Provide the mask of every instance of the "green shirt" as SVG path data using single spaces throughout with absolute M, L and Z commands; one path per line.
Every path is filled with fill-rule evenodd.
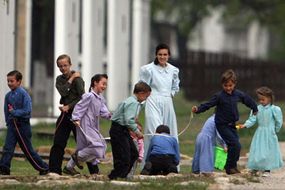
M 65 105 L 69 105 L 70 109 L 70 111 L 72 111 L 77 102 L 81 99 L 82 93 L 83 95 L 85 91 L 84 88 L 84 82 L 82 78 L 80 77 L 75 78 L 71 84 L 68 81 L 68 79 L 70 79 L 63 75 L 59 75 L 56 79 L 56 87 L 61 96 L 60 103 L 61 104 Z
M 137 101 L 137 97 L 133 95 L 131 96 L 119 104 L 117 108 L 114 112 L 112 116 L 111 120 L 123 126 L 125 126 L 135 132 L 138 132 L 139 130 L 137 126 L 136 119 L 140 110 L 141 104 Z

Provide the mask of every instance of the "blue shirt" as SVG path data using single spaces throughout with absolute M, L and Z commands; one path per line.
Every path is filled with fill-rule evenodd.
M 31 118 L 32 104 L 31 98 L 25 89 L 21 87 L 19 87 L 12 91 L 10 91 L 8 92 L 5 97 L 4 107 L 5 119 L 7 125 L 8 125 L 10 121 L 11 123 L 13 118 L 22 119 L 29 119 Z M 9 103 L 13 108 L 14 109 L 10 112 L 8 111 L 8 107 Z
M 140 110 L 141 105 L 138 101 L 136 96 L 134 95 L 132 96 L 131 96 L 119 104 L 117 108 L 112 115 L 111 120 L 123 126 L 125 126 L 135 132 L 138 132 L 139 130 L 137 126 L 136 119 L 138 114 Z
M 217 93 L 207 102 L 202 104 L 198 107 L 198 111 L 195 113 L 200 113 L 205 111 L 214 106 L 216 106 L 216 111 L 215 122 L 217 126 L 226 125 L 235 126 L 235 122 L 239 120 L 238 105 L 237 107 L 238 102 L 240 102 L 252 109 L 253 112 L 258 112 L 257 105 L 253 99 L 249 96 L 243 92 L 235 89 L 231 94 L 226 93 L 225 91 L 221 91 Z
M 165 133 L 161 133 L 163 134 L 158 134 L 153 136 L 151 139 L 149 147 L 146 158 L 146 161 L 148 161 L 150 155 L 173 155 L 175 159 L 175 164 L 177 164 L 178 166 L 180 159 L 180 153 L 178 143 L 175 137 L 173 137 Z

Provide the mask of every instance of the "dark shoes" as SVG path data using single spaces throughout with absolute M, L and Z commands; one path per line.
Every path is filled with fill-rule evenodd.
M 10 175 L 10 172 L 7 172 L 0 170 L 0 175 Z
M 141 175 L 150 175 L 152 167 L 152 163 L 150 162 L 146 162 L 142 171 L 141 170 Z
M 10 175 L 10 170 L 3 167 L 0 167 L 0 175 Z
M 63 170 L 63 174 L 64 173 L 68 175 L 71 175 L 72 176 L 80 174 L 80 173 L 73 168 L 68 168 L 65 166 Z
M 76 152 L 70 156 L 72 157 L 72 158 L 78 168 L 82 170 L 83 168 L 83 166 L 79 163 L 78 156 L 78 152 Z
M 109 180 L 116 180 L 118 178 L 110 174 L 108 176 Z
M 226 172 L 228 175 L 236 174 L 241 173 L 237 168 L 230 168 L 232 169 L 227 169 Z
M 47 175 L 49 172 L 48 168 L 47 170 L 43 170 L 39 171 L 39 175 Z

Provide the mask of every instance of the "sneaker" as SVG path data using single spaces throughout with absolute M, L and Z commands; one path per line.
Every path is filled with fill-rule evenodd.
M 80 173 L 73 168 L 68 168 L 65 166 L 63 170 L 63 174 L 64 173 L 68 175 L 71 175 L 72 176 L 80 174 Z
M 266 171 L 262 174 L 262 177 L 269 177 L 270 176 L 270 172 Z
M 72 158 L 78 168 L 82 170 L 83 168 L 83 166 L 79 163 L 78 158 L 78 152 L 76 151 L 75 153 L 71 155 Z

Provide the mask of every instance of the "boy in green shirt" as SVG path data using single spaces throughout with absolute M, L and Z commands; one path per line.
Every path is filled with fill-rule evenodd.
M 139 138 L 143 138 L 143 135 L 138 128 L 139 123 L 137 121 L 137 117 L 140 110 L 141 103 L 147 99 L 151 92 L 150 86 L 144 82 L 138 82 L 134 88 L 133 95 L 128 98 L 119 104 L 117 108 L 113 114 L 111 119 L 112 123 L 111 128 L 109 132 L 111 138 L 111 142 L 113 158 L 113 166 L 114 168 L 108 176 L 110 180 L 117 179 L 118 177 L 122 178 L 126 178 L 132 167 L 134 163 L 138 158 L 138 152 L 136 147 L 130 135 L 129 130 L 133 131 L 137 136 Z

